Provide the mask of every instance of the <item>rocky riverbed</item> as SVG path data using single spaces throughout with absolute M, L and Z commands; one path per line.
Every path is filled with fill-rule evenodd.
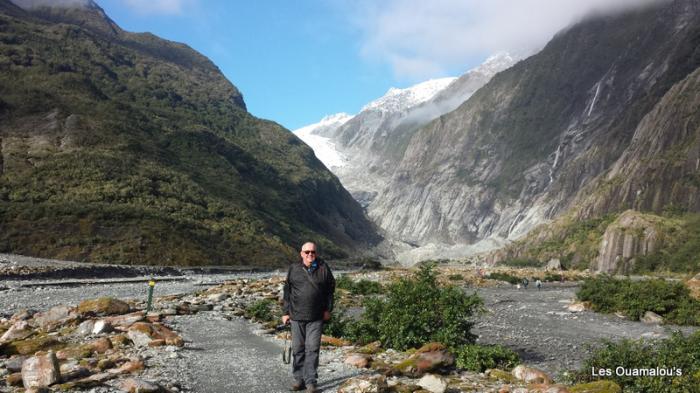
M 290 381 L 289 367 L 281 362 L 283 341 L 275 336 L 269 327 L 253 323 L 243 317 L 246 305 L 263 298 L 278 300 L 283 272 L 265 273 L 183 274 L 158 282 L 155 287 L 155 314 L 146 321 L 145 314 L 138 320 L 164 327 L 165 335 L 149 337 L 143 344 L 127 348 L 110 358 L 121 368 L 126 364 L 139 364 L 138 381 L 151 384 L 161 391 L 180 392 L 266 392 L 285 391 Z M 467 291 L 476 291 L 484 300 L 487 312 L 477 318 L 474 332 L 478 334 L 480 343 L 501 344 L 517 351 L 527 365 L 536 367 L 559 379 L 564 370 L 578 367 L 589 351 L 587 346 L 608 339 L 666 337 L 675 327 L 650 325 L 586 311 L 569 311 L 577 286 L 571 283 L 545 284 L 542 290 L 517 288 L 507 284 L 485 283 L 481 280 L 466 279 L 457 283 Z M 87 298 L 110 297 L 127 300 L 132 310 L 144 309 L 148 278 L 125 279 L 92 278 L 66 281 L 31 278 L 19 281 L 15 276 L 10 280 L 0 280 L 0 309 L 6 318 L 25 309 L 41 311 L 60 305 L 76 306 Z M 346 360 L 356 348 L 327 346 L 322 353 L 319 384 L 326 391 L 334 391 L 343 384 L 361 383 L 415 386 L 420 380 L 394 377 L 379 382 L 367 369 L 346 364 Z M 477 391 L 498 391 L 504 383 L 476 374 L 463 372 L 440 378 L 454 388 L 470 386 Z M 122 372 L 119 378 L 111 378 L 89 390 L 96 393 L 125 391 L 124 379 L 132 376 Z M 399 271 L 386 273 L 359 273 L 359 277 L 377 281 L 405 273 Z M 386 351 L 375 358 L 388 364 L 402 360 L 403 354 Z M 87 314 L 75 320 L 75 327 L 80 320 L 100 320 Z M 96 364 L 106 358 L 96 352 L 93 359 Z M 8 376 L 7 361 L 0 361 L 0 368 L 5 364 L 4 378 Z M 97 334 L 84 339 L 93 340 L 108 336 Z M 132 327 L 124 324 L 120 329 L 128 334 Z M 178 341 L 169 336 L 170 328 L 178 337 Z M 166 344 L 165 336 L 169 337 L 171 346 Z M 11 389 L 0 385 L 0 391 Z M 366 380 L 352 378 L 362 375 Z

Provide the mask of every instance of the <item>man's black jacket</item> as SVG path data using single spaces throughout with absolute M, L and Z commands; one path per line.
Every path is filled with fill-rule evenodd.
M 323 311 L 332 311 L 335 286 L 335 280 L 329 266 L 321 260 L 317 260 L 319 267 L 312 272 L 309 272 L 302 262 L 292 263 L 289 268 L 284 286 L 284 294 L 283 313 L 290 316 L 292 320 L 303 321 L 313 321 L 323 319 Z

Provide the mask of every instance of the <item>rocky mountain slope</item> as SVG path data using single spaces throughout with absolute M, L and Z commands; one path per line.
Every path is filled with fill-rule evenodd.
M 296 130 L 295 133 L 312 146 L 319 155 L 333 147 L 342 161 L 323 161 L 326 165 L 334 171 L 344 185 L 363 206 L 367 207 L 388 183 L 408 141 L 416 130 L 430 121 L 454 109 L 468 98 L 498 72 L 510 66 L 515 62 L 515 58 L 505 53 L 500 53 L 491 57 L 478 67 L 474 68 L 458 78 L 445 78 L 426 81 L 405 89 L 392 88 L 383 96 L 365 105 L 358 114 L 340 123 L 331 124 L 325 121 Z M 312 138 L 320 138 L 332 145 L 322 144 Z
M 465 253 L 481 250 L 521 237 L 536 226 L 574 210 L 578 221 L 632 208 L 658 212 L 671 205 L 683 211 L 698 211 L 697 155 L 697 107 L 696 71 L 700 62 L 700 5 L 695 1 L 679 0 L 610 15 L 595 15 L 557 34 L 539 53 L 496 75 L 460 107 L 411 133 L 390 181 L 369 206 L 369 215 L 389 233 L 416 245 L 472 245 L 472 249 L 460 249 Z
M 207 58 L 183 44 L 167 41 L 148 33 L 136 34 L 123 31 L 92 1 L 18 1 L 26 10 L 4 0 L 0 0 L 0 205 L 0 251 L 37 256 L 105 262 L 155 264 L 210 264 L 283 265 L 295 254 L 295 246 L 306 239 L 318 239 L 327 257 L 341 257 L 376 240 L 376 233 L 358 204 L 299 138 L 272 122 L 255 118 L 247 112 L 242 95 Z

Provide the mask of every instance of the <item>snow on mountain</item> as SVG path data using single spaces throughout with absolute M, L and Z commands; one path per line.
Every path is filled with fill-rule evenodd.
M 341 167 L 347 164 L 347 159 L 336 149 L 335 145 L 330 138 L 323 136 L 327 133 L 331 133 L 352 118 L 353 116 L 346 113 L 339 113 L 327 116 L 317 123 L 305 126 L 292 132 L 313 149 L 316 156 L 327 168 Z
M 386 112 L 396 112 L 407 109 L 414 106 L 429 100 L 455 80 L 455 76 L 446 78 L 434 79 L 423 82 L 405 89 L 390 88 L 385 95 L 378 99 L 371 102 L 362 108 L 362 111 L 369 110 L 376 110 Z

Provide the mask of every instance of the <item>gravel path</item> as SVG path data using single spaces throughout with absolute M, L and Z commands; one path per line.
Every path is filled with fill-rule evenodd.
M 286 392 L 292 381 L 291 374 L 291 366 L 284 364 L 281 359 L 284 341 L 256 333 L 257 326 L 239 318 L 229 320 L 216 313 L 207 312 L 194 315 L 176 317 L 174 321 L 175 326 L 189 343 L 186 350 L 181 352 L 188 366 L 185 378 L 196 392 L 246 392 L 253 393 Z M 358 369 L 344 366 L 341 349 L 322 349 L 319 370 L 319 386 L 325 392 L 333 392 L 345 380 L 360 373 Z

